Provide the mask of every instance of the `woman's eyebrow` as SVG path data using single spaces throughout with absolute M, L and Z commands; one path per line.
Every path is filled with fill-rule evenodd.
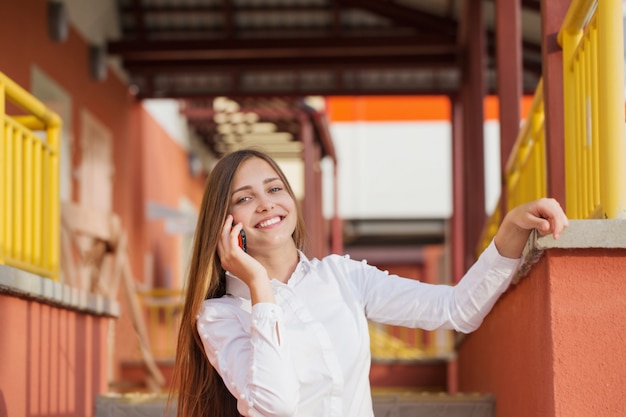
M 249 185 L 245 185 L 243 186 L 238 188 L 232 191 L 231 195 L 233 195 L 238 192 L 240 191 L 247 190 L 253 188 Z M 280 181 L 282 180 L 278 177 L 271 177 L 269 178 L 268 178 L 263 181 L 263 184 L 267 184 L 276 181 Z
M 247 189 L 251 189 L 252 187 L 248 185 L 247 185 L 240 187 L 232 191 L 231 196 L 240 191 L 246 190 Z
M 271 177 L 273 178 L 268 178 L 263 181 L 264 184 L 267 184 L 275 181 L 279 181 L 282 180 L 278 177 Z

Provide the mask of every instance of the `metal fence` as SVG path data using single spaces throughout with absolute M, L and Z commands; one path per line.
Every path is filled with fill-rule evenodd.
M 8 265 L 56 280 L 59 276 L 60 207 L 59 178 L 59 144 L 61 121 L 58 115 L 51 111 L 39 101 L 2 73 L 0 73 L 0 264 Z M 11 106 L 25 113 L 17 115 L 9 115 L 6 108 Z
M 572 219 L 613 219 L 626 217 L 626 154 L 624 86 L 624 35 L 622 0 L 573 0 L 557 37 L 563 50 L 565 190 L 567 216 Z M 531 110 L 521 129 L 506 168 L 507 211 L 515 206 L 547 195 L 547 185 L 543 99 L 543 82 L 537 86 Z M 498 208 L 488 220 L 477 248 L 479 254 L 492 240 L 504 215 Z

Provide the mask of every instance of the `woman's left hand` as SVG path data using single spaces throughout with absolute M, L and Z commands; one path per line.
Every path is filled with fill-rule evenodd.
M 552 234 L 556 240 L 568 225 L 568 219 L 557 200 L 550 198 L 542 198 L 516 207 L 507 213 L 494 239 L 496 247 L 501 255 L 510 258 L 519 258 L 521 254 L 532 229 L 536 229 L 542 235 Z

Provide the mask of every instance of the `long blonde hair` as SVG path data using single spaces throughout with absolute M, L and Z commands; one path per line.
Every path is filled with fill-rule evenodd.
M 230 194 L 234 175 L 241 164 L 251 158 L 259 158 L 267 162 L 276 172 L 285 185 L 287 191 L 296 202 L 295 195 L 284 174 L 274 160 L 264 153 L 249 149 L 234 152 L 223 157 L 209 174 L 206 184 L 194 238 L 193 249 L 186 286 L 185 297 L 178 340 L 173 384 L 170 393 L 170 402 L 174 397 L 178 387 L 177 412 L 178 417 L 237 417 L 236 399 L 229 392 L 220 376 L 208 361 L 200 338 L 197 331 L 197 316 L 204 300 L 211 298 L 219 298 L 225 294 L 225 277 L 217 251 L 217 247 L 221 229 L 229 212 Z M 295 230 L 292 236 L 297 248 L 303 249 L 305 234 L 304 222 L 299 209 L 298 218 Z

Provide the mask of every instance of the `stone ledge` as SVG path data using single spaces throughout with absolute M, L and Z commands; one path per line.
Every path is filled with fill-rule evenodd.
M 66 285 L 22 270 L 4 265 L 0 265 L 0 292 L 14 295 L 19 297 L 37 300 L 44 303 L 74 310 L 83 311 L 92 314 L 113 317 L 120 317 L 120 307 L 117 301 L 103 297 L 99 295 L 75 288 Z
M 176 417 L 176 403 L 175 399 L 168 410 L 167 406 L 167 394 L 149 394 L 145 393 L 125 394 L 120 394 L 110 393 L 97 396 L 95 406 L 95 417 Z
M 491 394 L 468 393 L 464 394 L 431 393 L 427 392 L 415 393 L 394 392 L 392 389 L 386 392 L 372 393 L 373 410 L 376 417 L 391 416 L 434 416 L 459 417 L 490 417 L 494 415 L 495 409 L 495 397 Z M 176 413 L 176 404 L 174 399 L 168 410 L 166 406 L 167 400 L 167 394 L 112 394 L 99 395 L 96 399 L 96 417 L 174 417 Z
M 564 231 L 557 241 L 550 235 L 542 236 L 535 230 L 532 231 L 523 253 L 523 261 L 512 283 L 516 283 L 522 278 L 532 269 L 533 265 L 537 263 L 546 249 L 565 249 L 601 248 L 616 249 L 626 249 L 626 219 L 619 219 L 603 220 L 591 219 L 589 220 L 570 220 L 569 225 Z

